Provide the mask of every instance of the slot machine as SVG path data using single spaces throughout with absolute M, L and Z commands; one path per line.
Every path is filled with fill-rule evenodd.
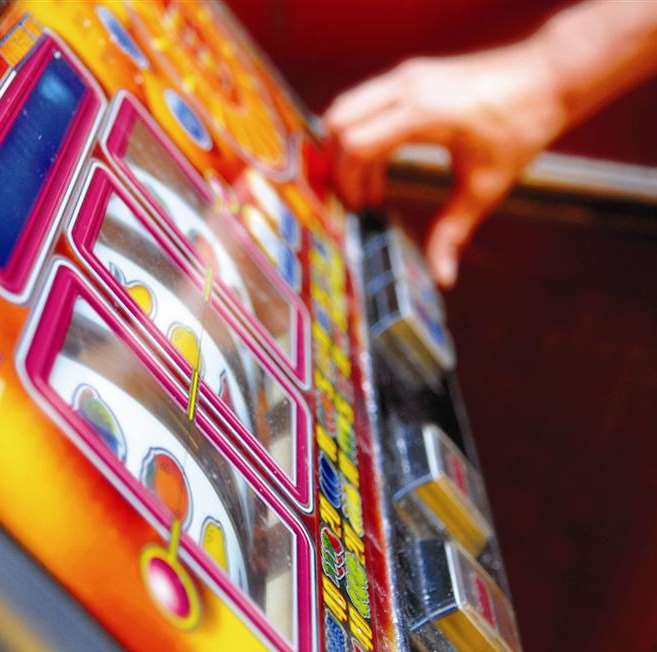
M 521 649 L 491 516 L 455 375 L 456 358 L 441 300 L 415 245 L 399 225 L 377 215 L 350 216 L 332 191 L 323 144 L 309 116 L 227 9 L 215 1 L 83 2 L 17 0 L 0 4 L 0 516 L 0 646 L 7 649 L 261 650 L 418 650 L 516 652 Z

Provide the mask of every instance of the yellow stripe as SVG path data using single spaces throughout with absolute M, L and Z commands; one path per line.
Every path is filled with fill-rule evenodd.
M 192 422 L 194 421 L 198 396 L 200 377 L 200 364 L 201 360 L 200 349 L 200 338 L 199 340 L 199 351 L 194 365 L 190 388 L 187 415 L 189 421 Z M 212 289 L 212 283 L 214 276 L 212 267 L 208 267 L 204 282 L 203 298 L 206 303 L 209 303 Z
M 200 371 L 197 367 L 193 372 L 191 384 L 187 414 L 188 419 L 190 422 L 194 421 L 198 396 L 199 383 L 200 379 Z
M 182 527 L 180 521 L 176 519 L 172 522 L 171 531 L 171 536 L 169 544 L 168 553 L 170 559 L 173 560 L 176 558 L 182 532 Z

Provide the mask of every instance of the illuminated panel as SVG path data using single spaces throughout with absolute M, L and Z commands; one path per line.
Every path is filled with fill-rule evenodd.
M 156 529 L 170 533 L 168 550 L 157 545 L 145 546 L 138 560 L 146 587 L 171 626 L 189 630 L 199 626 L 204 617 L 203 592 L 198 589 L 201 574 L 208 586 L 236 606 L 268 644 L 279 650 L 315 648 L 314 560 L 307 534 L 288 509 L 257 478 L 240 454 L 222 437 L 213 436 L 206 415 L 199 409 L 191 421 L 187 414 L 188 395 L 176 381 L 166 373 L 121 322 L 112 309 L 69 264 L 60 260 L 54 265 L 19 350 L 18 365 L 29 390 L 94 465 L 101 471 Z
M 58 208 L 71 189 L 72 179 L 90 143 L 103 103 L 100 93 L 64 48 L 51 37 L 46 37 L 22 66 L 0 101 L 0 291 L 10 298 L 25 300 L 59 221 Z
M 133 3 L 131 20 L 133 32 L 150 58 L 177 87 L 194 95 L 196 106 L 224 155 L 222 163 L 227 164 L 235 152 L 268 175 L 279 180 L 289 180 L 298 172 L 298 133 L 288 132 L 259 75 L 244 48 L 238 46 L 221 20 L 214 20 L 213 12 L 207 4 L 184 1 L 169 3 L 165 8 L 154 3 Z M 222 165 L 219 170 L 231 176 L 228 165 Z
M 251 241 L 249 235 L 228 212 L 229 190 L 224 188 L 223 206 L 218 208 L 222 198 L 214 196 L 206 184 L 134 98 L 125 93 L 118 96 L 112 107 L 111 118 L 101 137 L 103 147 L 123 178 L 133 187 L 172 235 L 202 269 L 212 268 L 215 272 L 215 286 L 227 299 L 278 362 L 304 386 L 308 384 L 309 366 L 309 320 L 305 307 L 291 287 L 287 285 L 265 257 Z
M 148 335 L 192 378 L 198 368 L 201 394 L 217 412 L 231 422 L 249 451 L 257 459 L 265 473 L 274 477 L 284 491 L 304 509 L 310 509 L 312 501 L 310 457 L 310 414 L 301 396 L 290 381 L 234 319 L 221 301 L 204 293 L 204 279 L 176 251 L 154 223 L 121 188 L 117 180 L 100 164 L 94 163 L 85 178 L 83 190 L 68 232 L 70 243 L 93 272 L 118 296 Z

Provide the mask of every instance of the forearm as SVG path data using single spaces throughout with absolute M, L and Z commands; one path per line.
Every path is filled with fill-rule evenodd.
M 540 50 L 550 73 L 563 113 L 563 130 L 588 117 L 603 105 L 657 72 L 657 3 L 650 0 L 591 0 L 561 12 L 552 18 L 532 37 L 533 45 Z

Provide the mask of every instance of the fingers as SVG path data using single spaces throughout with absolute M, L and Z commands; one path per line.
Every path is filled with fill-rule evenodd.
M 427 255 L 430 267 L 439 285 L 445 288 L 451 288 L 456 282 L 458 275 L 459 260 L 465 246 L 472 237 L 479 224 L 508 191 L 512 184 L 513 177 L 496 169 L 469 170 L 440 212 L 430 230 L 427 245 Z
M 341 130 L 339 134 L 340 145 L 346 150 L 362 158 L 375 158 L 388 153 L 402 142 L 408 140 L 413 124 L 411 110 L 405 105 L 395 105 L 385 109 L 363 121 L 354 124 Z
M 365 204 L 376 205 L 383 200 L 385 185 L 385 167 L 389 154 L 399 144 L 408 139 L 413 122 L 406 107 L 400 105 L 387 108 L 365 120 L 349 126 L 335 133 L 337 154 L 336 165 L 336 180 L 339 191 L 352 209 L 359 209 Z
M 349 209 L 353 210 L 357 210 L 363 207 L 365 194 L 363 185 L 363 181 L 367 176 L 367 169 L 371 163 L 350 154 L 342 148 L 338 148 L 334 169 L 335 183 L 339 194 Z
M 334 175 L 338 191 L 349 208 L 356 210 L 367 204 L 376 205 L 383 200 L 385 185 L 385 164 L 389 151 L 403 139 L 403 135 L 407 127 L 407 111 L 399 102 L 399 89 L 394 70 L 373 79 L 342 95 L 334 102 L 324 116 L 334 141 L 335 153 Z
M 342 94 L 334 101 L 325 114 L 324 118 L 330 130 L 337 132 L 363 120 L 370 116 L 379 112 L 396 103 L 398 98 L 398 90 L 397 85 L 391 73 L 386 73 Z
M 386 175 L 387 165 L 385 160 L 383 159 L 377 161 L 373 161 L 369 166 L 367 173 L 367 177 L 364 181 L 365 185 L 364 192 L 364 203 L 369 206 L 377 206 L 381 204 L 385 197 Z

